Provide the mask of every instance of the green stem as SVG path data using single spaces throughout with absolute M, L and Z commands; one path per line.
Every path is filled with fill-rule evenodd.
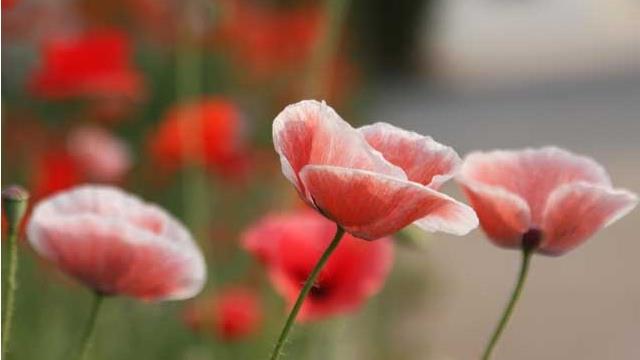
M 8 352 L 8 346 L 11 332 L 11 328 L 15 305 L 15 294 L 17 286 L 17 281 L 16 277 L 18 265 L 17 248 L 18 247 L 17 242 L 19 230 L 19 225 L 14 226 L 10 226 L 8 230 L 9 251 L 7 260 L 9 264 L 7 276 L 5 281 L 7 294 L 5 306 L 6 308 L 3 320 L 2 329 L 2 359 L 5 359 Z
M 93 337 L 100 308 L 105 296 L 99 293 L 95 293 L 88 321 L 84 330 L 79 350 L 76 357 L 77 360 L 84 360 L 86 359 L 93 341 Z
M 328 70 L 330 70 L 332 60 L 336 52 L 340 33 L 345 19 L 349 3 L 349 0 L 325 0 L 326 15 L 325 32 L 324 36 L 319 39 L 319 42 L 311 56 L 309 67 L 309 72 L 307 82 L 307 93 L 309 97 L 313 98 L 326 96 L 323 81 L 330 75 Z
M 522 261 L 520 270 L 516 285 L 513 291 L 509 302 L 503 313 L 502 317 L 494 331 L 489 343 L 488 343 L 482 356 L 482 360 L 489 360 L 494 349 L 509 320 L 512 315 L 515 306 L 521 295 L 530 265 L 531 257 L 534 249 L 525 247 L 522 251 Z
M 344 230 L 338 225 L 333 239 L 320 258 L 307 279 L 287 319 L 278 339 L 270 358 L 272 360 L 276 360 L 280 357 L 282 350 L 290 331 L 301 308 L 303 303 L 309 292 L 315 283 L 320 272 L 332 254 L 339 244 L 344 234 Z

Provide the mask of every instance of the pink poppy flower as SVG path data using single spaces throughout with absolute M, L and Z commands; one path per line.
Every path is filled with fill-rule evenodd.
M 247 231 L 243 237 L 243 246 L 261 261 L 266 268 L 270 279 L 275 288 L 286 300 L 289 306 L 293 305 L 303 285 L 335 232 L 335 224 L 316 213 L 311 211 L 303 211 L 291 214 L 266 216 Z M 329 316 L 357 310 L 370 297 L 374 295 L 381 289 L 393 263 L 394 251 L 391 238 L 386 237 L 370 244 L 346 234 L 320 274 L 304 303 L 298 317 L 298 321 L 309 321 L 321 319 Z
M 53 263 L 66 273 L 97 292 L 107 295 L 124 295 L 145 300 L 168 300 L 190 298 L 202 290 L 206 276 L 204 259 L 189 232 L 175 219 L 161 208 L 145 202 L 114 187 L 86 185 L 59 193 L 40 202 L 34 209 L 27 228 L 27 235 L 30 243 L 36 252 Z
M 383 123 L 366 126 L 356 130 L 346 123 L 327 103 L 307 100 L 286 107 L 275 119 L 273 125 L 273 140 L 276 151 L 280 156 L 283 173 L 294 185 L 305 201 L 356 237 L 371 240 L 389 235 L 412 223 L 427 231 L 441 231 L 463 236 L 478 225 L 478 220 L 472 208 L 436 190 L 442 183 L 453 176 L 460 160 L 453 149 L 438 143 L 430 138 Z
M 561 255 L 575 248 L 600 229 L 611 224 L 632 210 L 638 201 L 637 196 L 626 190 L 613 188 L 609 176 L 603 167 L 590 158 L 573 154 L 565 150 L 554 147 L 544 147 L 539 149 L 527 149 L 519 151 L 505 151 L 477 152 L 467 155 L 457 179 L 479 217 L 481 226 L 495 245 L 507 248 L 533 247 L 540 253 L 551 255 Z
M 102 128 L 89 126 L 85 126 L 73 130 L 69 136 L 67 145 L 69 154 L 74 158 L 87 177 L 94 181 L 116 182 L 122 179 L 131 166 L 131 157 L 129 149 L 126 143 Z

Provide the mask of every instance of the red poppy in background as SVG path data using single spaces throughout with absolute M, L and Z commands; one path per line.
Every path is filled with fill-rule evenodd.
M 59 147 L 55 149 L 50 149 L 42 154 L 35 162 L 32 177 L 32 189 L 33 197 L 37 199 L 78 184 L 85 179 L 77 163 L 65 148 Z
M 114 29 L 104 29 L 91 31 L 71 37 L 58 37 L 47 39 L 42 48 L 42 55 L 40 68 L 31 75 L 30 89 L 35 96 L 55 100 L 59 100 L 79 97 L 90 98 L 121 98 L 136 99 L 141 96 L 143 90 L 141 74 L 132 66 L 131 59 L 129 40 L 126 34 Z
M 234 58 L 248 69 L 253 76 L 260 78 L 286 71 L 302 66 L 306 63 L 321 33 L 324 15 L 321 7 L 308 5 L 288 8 L 269 7 L 254 1 L 240 0 L 228 0 L 222 2 L 222 17 L 218 37 L 224 47 L 228 48 Z
M 630 212 L 638 203 L 638 196 L 624 189 L 614 189 L 606 170 L 591 158 L 580 156 L 556 147 L 545 147 L 538 149 L 527 149 L 519 151 L 498 150 L 489 152 L 473 152 L 466 157 L 457 179 L 478 215 L 481 226 L 493 243 L 501 247 L 521 249 L 526 246 L 545 255 L 561 255 L 580 245 L 596 232 Z
M 169 170 L 173 170 L 187 163 L 201 164 L 223 175 L 234 175 L 242 172 L 247 164 L 248 157 L 245 151 L 244 136 L 245 124 L 239 108 L 231 101 L 222 97 L 209 97 L 198 101 L 181 104 L 171 109 L 161 121 L 159 128 L 150 136 L 149 147 L 154 162 Z
M 275 288 L 286 300 L 289 306 L 293 305 L 304 283 L 335 232 L 335 224 L 315 212 L 309 210 L 285 215 L 268 215 L 251 227 L 243 236 L 243 246 L 263 263 Z M 342 241 L 320 273 L 318 278 L 305 301 L 298 317 L 298 321 L 311 321 L 356 310 L 369 298 L 381 289 L 393 263 L 394 251 L 391 238 L 387 237 L 374 242 L 367 242 L 346 233 Z
M 263 316 L 259 296 L 252 288 L 236 286 L 224 289 L 212 296 L 200 301 L 195 302 L 185 309 L 184 316 L 184 322 L 195 332 L 213 332 L 221 339 L 227 341 L 237 341 L 252 335 L 259 327 Z

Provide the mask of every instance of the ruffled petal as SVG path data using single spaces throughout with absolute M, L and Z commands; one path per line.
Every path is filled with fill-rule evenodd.
M 626 190 L 612 189 L 608 187 L 581 182 L 564 185 L 553 192 L 550 197 L 545 209 L 542 228 L 544 236 L 539 252 L 551 255 L 560 255 L 569 251 L 582 243 L 597 231 L 611 224 L 631 211 L 638 204 L 638 196 Z
M 280 156 L 283 172 L 288 179 L 293 183 L 301 194 L 305 194 L 304 189 L 297 175 L 304 166 L 311 164 L 320 165 L 330 165 L 367 170 L 395 177 L 406 179 L 404 172 L 398 167 L 388 162 L 380 153 L 369 146 L 361 134 L 346 122 L 326 103 L 313 100 L 307 100 L 288 106 L 275 118 L 273 125 L 273 139 L 275 150 Z
M 349 169 L 330 166 L 318 166 L 310 165 L 303 168 L 300 174 L 302 180 L 312 197 L 315 204 L 326 216 L 335 221 L 354 236 L 369 240 L 373 240 L 394 233 L 409 224 L 420 219 L 420 224 L 431 231 L 443 231 L 456 234 L 464 234 L 477 226 L 477 219 L 472 209 L 439 192 L 414 182 L 406 181 L 363 170 Z
M 489 186 L 471 181 L 462 177 L 458 177 L 458 181 L 461 185 L 464 192 L 475 211 L 480 221 L 480 225 L 489 238 L 498 246 L 509 248 L 521 248 L 521 236 L 529 229 L 531 221 L 530 211 L 528 205 L 522 198 L 499 187 Z
M 430 137 L 396 127 L 387 123 L 378 123 L 371 125 L 364 126 L 358 129 L 372 147 L 382 153 L 385 158 L 393 164 L 402 168 L 410 180 L 436 189 L 452 177 L 459 166 L 461 161 L 454 149 L 437 142 Z
M 580 156 L 556 147 L 545 147 L 538 149 L 527 149 L 519 151 L 512 151 L 498 150 L 484 153 L 478 152 L 467 155 L 460 171 L 462 177 L 478 183 L 501 188 L 517 195 L 526 201 L 530 208 L 533 225 L 539 225 L 542 219 L 542 214 L 548 197 L 555 189 L 561 185 L 578 181 L 607 186 L 612 185 L 609 177 L 603 167 L 589 157 Z

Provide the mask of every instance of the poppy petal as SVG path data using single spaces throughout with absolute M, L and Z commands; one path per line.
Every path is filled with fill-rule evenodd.
M 576 247 L 597 231 L 611 224 L 631 211 L 638 204 L 638 196 L 626 190 L 605 187 L 582 182 L 577 183 L 564 185 L 560 187 L 551 194 L 545 209 L 542 228 L 545 237 L 541 245 L 540 252 L 550 255 L 560 255 Z
M 396 127 L 387 123 L 376 123 L 372 125 L 363 126 L 359 129 L 369 144 L 375 149 L 381 152 L 388 161 L 404 170 L 410 180 L 436 189 L 452 177 L 459 166 L 461 161 L 454 149 L 437 142 L 430 137 Z
M 480 225 L 491 240 L 498 246 L 510 248 L 519 248 L 522 234 L 526 232 L 530 226 L 531 219 L 529 207 L 525 201 L 518 196 L 499 187 L 489 186 L 464 179 L 459 180 L 463 190 L 469 200 L 470 204 L 475 210 L 480 221 Z
M 361 134 L 346 122 L 326 103 L 313 100 L 307 100 L 288 106 L 275 118 L 273 125 L 273 140 L 276 151 L 280 156 L 283 173 L 296 187 L 300 193 L 305 194 L 297 175 L 303 167 L 310 164 L 340 166 L 373 171 L 399 178 L 406 179 L 405 173 L 398 167 L 388 162 L 380 153 L 369 146 Z
M 532 221 L 535 226 L 540 224 L 546 201 L 551 192 L 561 185 L 578 181 L 582 181 L 595 184 L 610 186 L 611 182 L 604 168 L 589 157 L 580 156 L 559 148 L 550 146 L 537 149 L 527 149 L 520 151 L 514 151 L 498 150 L 484 153 L 476 152 L 469 154 L 466 158 L 460 170 L 461 179 L 466 179 L 494 187 L 498 187 L 517 195 L 526 201 L 530 208 Z
M 442 231 L 457 234 L 464 234 L 477 226 L 477 217 L 471 208 L 443 194 L 419 184 L 363 170 L 351 169 L 329 166 L 308 165 L 304 167 L 300 174 L 302 180 L 320 211 L 338 223 L 347 231 L 357 237 L 372 240 L 394 233 L 416 220 L 421 220 L 418 224 L 431 231 Z

